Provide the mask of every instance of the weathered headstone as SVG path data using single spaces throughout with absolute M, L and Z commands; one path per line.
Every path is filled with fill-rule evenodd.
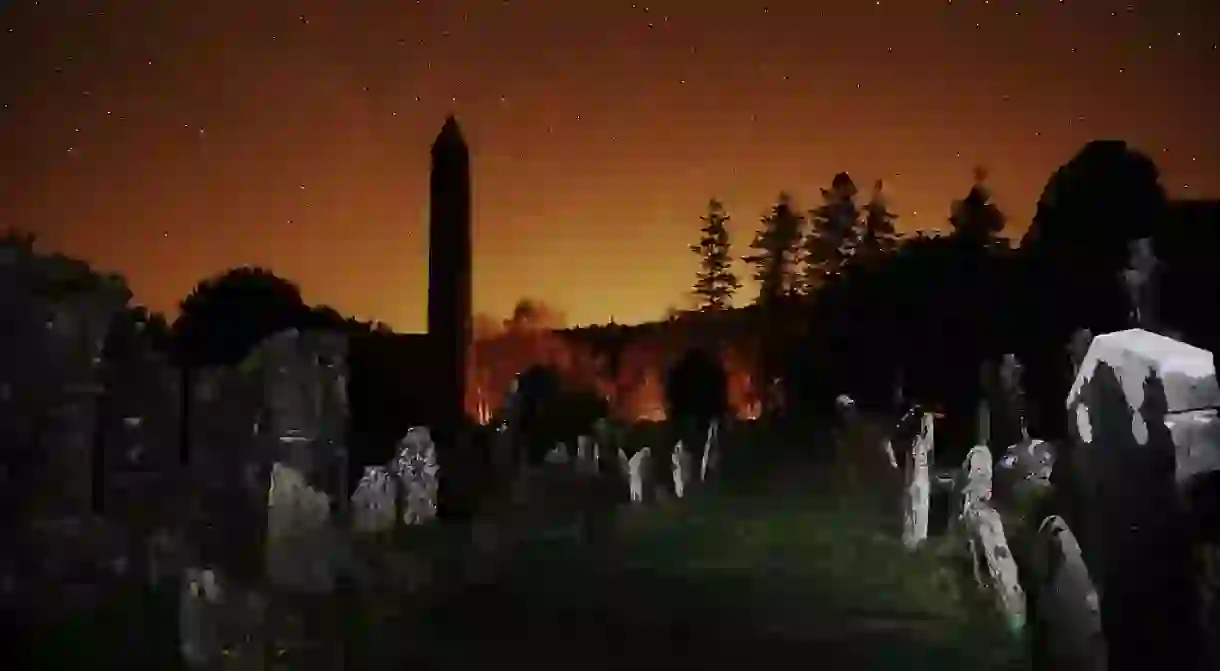
M 694 472 L 693 461 L 683 442 L 678 440 L 671 454 L 671 466 L 674 489 L 674 493 L 677 498 L 684 498 L 689 491 L 693 481 Z
M 960 503 L 958 521 L 965 530 L 976 566 L 986 571 L 986 575 L 975 575 L 981 584 L 994 595 L 998 609 L 1004 614 L 1012 630 L 1020 630 L 1025 626 L 1026 610 L 1025 598 L 1017 566 L 1008 545 L 1001 516 L 991 505 L 993 464 L 990 452 L 985 446 L 976 446 L 970 450 L 962 467 L 962 480 L 959 491 Z
M 567 465 L 571 463 L 572 459 L 567 447 L 565 443 L 560 442 L 556 446 L 546 453 L 543 460 L 545 464 L 558 465 Z
M 182 659 L 188 667 L 195 669 L 209 669 L 221 655 L 222 644 L 219 630 L 222 604 L 224 596 L 213 571 L 209 569 L 189 568 L 181 575 L 181 591 L 179 599 L 179 635 Z
M 330 521 L 330 497 L 310 487 L 303 475 L 291 467 L 278 463 L 273 464 L 268 492 L 266 556 L 268 578 L 278 587 L 301 592 L 330 592 L 334 585 L 332 558 L 334 536 Z
M 628 480 L 630 500 L 633 504 L 641 505 L 646 502 L 647 493 L 652 491 L 651 482 L 651 448 L 643 447 L 629 458 L 621 448 L 618 451 L 618 460 L 624 476 Z
M 391 469 L 396 477 L 402 523 L 409 526 L 424 524 L 436 518 L 438 507 L 438 480 L 440 471 L 436 447 L 428 430 L 422 426 L 410 429 L 399 444 Z
M 352 495 L 352 519 L 355 530 L 364 533 L 380 533 L 390 531 L 395 527 L 397 514 L 397 484 L 387 468 L 382 466 L 365 467 L 365 472 Z
M 715 419 L 710 422 L 700 463 L 699 478 L 702 483 L 715 479 L 719 470 L 721 458 L 720 431 L 720 419 Z
M 906 465 L 906 494 L 904 506 L 903 544 L 909 548 L 917 547 L 927 538 L 931 493 L 930 467 L 934 446 L 934 416 L 930 413 L 923 413 L 920 430 L 912 443 Z
M 1105 638 L 1101 622 L 1099 596 L 1087 569 L 1077 540 L 1061 517 L 1052 516 L 1043 521 L 1038 531 L 1036 545 L 1038 569 L 1036 583 L 1030 588 L 1037 593 L 1037 622 L 1033 623 L 1037 636 L 1035 640 L 1036 654 L 1043 656 L 1045 668 L 1062 669 L 1074 671 L 1103 671 L 1107 668 Z
M 577 449 L 575 462 L 577 471 L 584 475 L 590 476 L 597 475 L 598 471 L 599 453 L 599 445 L 589 436 L 582 435 L 577 438 Z

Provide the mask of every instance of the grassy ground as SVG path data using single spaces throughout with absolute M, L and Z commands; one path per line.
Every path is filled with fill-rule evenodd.
M 441 581 L 435 589 L 400 599 L 382 593 L 364 600 L 352 651 L 361 661 L 456 669 L 492 662 L 614 668 L 639 662 L 712 664 L 804 663 L 836 669 L 1024 669 L 1020 647 L 986 605 L 966 595 L 950 563 L 933 543 L 925 553 L 909 554 L 890 539 L 890 524 L 834 491 L 817 492 L 795 491 L 769 496 L 722 496 L 618 518 L 615 533 L 590 546 L 573 534 L 535 533 L 478 580 Z
M 1026 669 L 1019 642 L 1006 632 L 991 608 L 964 589 L 950 554 L 934 542 L 917 554 L 906 553 L 895 540 L 896 519 L 869 500 L 843 491 L 827 466 L 796 451 L 759 454 L 729 447 L 724 461 L 727 478 L 715 494 L 613 517 L 592 542 L 556 516 L 519 526 L 507 541 L 503 525 L 419 528 L 359 546 L 374 583 L 301 608 L 312 611 L 309 634 L 323 650 L 341 648 L 345 669 L 466 669 L 489 663 L 624 669 L 679 662 L 721 668 L 739 664 L 798 664 L 830 669 Z M 118 600 L 107 612 L 79 620 L 42 641 L 44 650 L 84 652 L 94 664 L 106 665 L 105 651 L 128 658 L 142 636 L 170 637 L 174 607 L 144 594 Z M 289 652 L 275 669 L 339 669 L 334 659 L 313 651 Z M 165 647 L 146 639 L 149 652 Z M 173 668 L 164 658 L 155 668 Z

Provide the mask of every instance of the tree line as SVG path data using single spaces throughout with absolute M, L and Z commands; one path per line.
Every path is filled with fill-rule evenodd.
M 790 192 L 783 191 L 763 216 L 749 246 L 750 252 L 742 257 L 759 289 L 755 304 L 767 304 L 813 294 L 827 282 L 843 273 L 850 264 L 875 262 L 895 252 L 903 240 L 897 229 L 898 215 L 891 211 L 881 180 L 875 182 L 869 199 L 860 204 L 858 187 L 847 172 L 835 175 L 829 188 L 821 189 L 821 205 L 803 212 Z M 700 311 L 729 310 L 743 285 L 734 268 L 735 259 L 728 225 L 731 219 L 722 200 L 711 198 L 701 219 L 700 238 L 689 248 L 700 260 L 692 291 Z M 974 170 L 975 183 L 964 198 L 953 203 L 949 220 L 955 235 L 983 242 L 997 242 L 1007 219 L 995 204 L 985 183 L 987 172 L 981 167 Z
M 940 406 L 961 422 L 959 443 L 968 444 L 975 404 L 982 393 L 981 369 L 1011 352 L 1023 363 L 1028 399 L 1027 418 L 1032 433 L 1049 439 L 1064 437 L 1066 429 L 1062 403 L 1072 379 L 1067 346 L 1080 329 L 1100 334 L 1133 326 L 1131 300 L 1125 278 L 1136 265 L 1155 266 L 1156 330 L 1212 351 L 1220 344 L 1220 275 L 1213 270 L 1220 259 L 1220 201 L 1175 201 L 1168 198 L 1153 160 L 1119 140 L 1097 140 L 1089 143 L 1047 179 L 1031 225 L 1016 247 L 1001 237 L 1007 222 L 986 185 L 986 170 L 976 169 L 971 189 L 948 209 L 949 234 L 898 236 L 880 188 L 861 206 L 851 177 L 837 174 L 818 207 L 803 213 L 786 193 L 766 212 L 744 258 L 760 288 L 749 307 L 759 313 L 766 379 L 775 381 L 803 416 L 816 416 L 831 410 L 836 394 L 849 393 L 865 406 L 887 409 L 898 396 Z M 693 289 L 702 313 L 725 312 L 742 283 L 733 272 L 725 206 L 713 199 L 703 220 L 700 242 L 690 247 L 701 259 Z

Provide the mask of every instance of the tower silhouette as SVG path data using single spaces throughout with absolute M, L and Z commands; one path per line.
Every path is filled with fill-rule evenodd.
M 435 409 L 432 430 L 438 436 L 437 444 L 452 448 L 465 419 L 466 368 L 471 336 L 472 271 L 471 188 L 469 150 L 454 116 L 449 115 L 431 148 L 429 233 L 428 348 L 435 358 L 435 378 L 430 384 Z

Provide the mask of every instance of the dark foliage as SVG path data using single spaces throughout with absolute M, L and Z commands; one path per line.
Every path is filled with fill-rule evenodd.
M 668 416 L 682 422 L 692 422 L 699 426 L 705 426 L 713 419 L 724 416 L 728 411 L 727 374 L 719 358 L 703 349 L 695 348 L 688 351 L 668 370 L 665 381 L 665 393 Z
M 300 325 L 308 310 L 296 285 L 262 268 L 242 266 L 201 281 L 181 303 L 179 316 L 173 325 L 175 350 L 181 364 L 193 367 L 213 365 L 235 365 L 245 358 L 255 346 L 268 336 L 280 331 Z
M 1024 313 L 1022 343 L 1032 415 L 1036 421 L 1030 429 L 1050 439 L 1064 435 L 1062 404 L 1070 377 L 1063 374 L 1064 360 L 1063 347 L 1074 330 L 1086 327 L 1099 334 L 1127 327 L 1128 301 L 1117 275 L 1127 264 L 1131 240 L 1155 235 L 1167 213 L 1167 199 L 1154 162 L 1122 141 L 1101 140 L 1091 142 L 1051 176 L 1043 191 L 1032 226 L 1022 240 L 1022 267 L 1018 281 L 1024 292 L 1022 304 L 1013 307 Z
M 863 407 L 886 408 L 893 402 L 894 386 L 901 376 L 908 396 L 922 403 L 940 405 L 972 416 L 971 404 L 977 397 L 979 364 L 1003 353 L 1013 326 L 1008 308 L 1011 304 L 1013 255 L 1010 251 L 960 238 L 915 238 L 883 264 L 855 267 L 827 285 L 816 297 L 805 340 L 794 354 L 796 374 L 789 392 L 815 414 L 829 414 L 835 395 L 847 392 Z
M 555 425 L 555 409 L 562 390 L 560 376 L 554 369 L 541 364 L 534 364 L 517 375 L 517 388 L 512 397 L 509 412 L 525 445 L 527 461 L 532 464 L 540 464 L 547 451 L 554 446 L 558 431 Z

